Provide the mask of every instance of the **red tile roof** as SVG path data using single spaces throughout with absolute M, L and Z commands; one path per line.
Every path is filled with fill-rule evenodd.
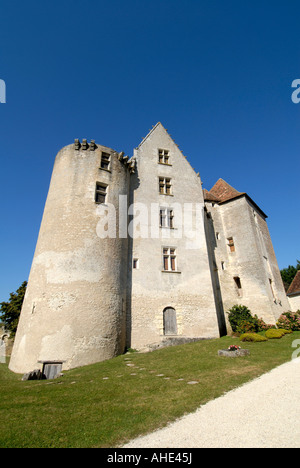
M 209 192 L 205 188 L 203 191 L 204 201 L 209 201 L 216 202 L 221 204 L 239 197 L 245 196 L 261 213 L 266 219 L 268 217 L 249 196 L 244 192 L 240 192 L 235 189 L 227 183 L 227 182 L 220 178 Z
M 205 189 L 203 191 L 204 200 L 209 201 L 217 202 L 221 201 L 214 195 L 210 193 L 212 192 L 210 192 Z
M 294 279 L 289 288 L 287 293 L 288 295 L 298 293 L 300 294 L 300 270 L 299 270 L 296 275 Z
M 227 201 L 242 195 L 245 195 L 245 193 L 240 192 L 235 189 L 227 183 L 227 182 L 220 178 L 209 192 L 209 195 L 217 198 L 219 202 L 222 202 Z

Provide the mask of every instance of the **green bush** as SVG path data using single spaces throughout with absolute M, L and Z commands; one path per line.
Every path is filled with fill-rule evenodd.
M 256 333 L 245 333 L 240 336 L 240 341 L 245 342 L 263 342 L 268 341 L 266 337 L 263 336 Z
M 246 322 L 249 324 L 253 324 L 253 318 L 249 309 L 245 306 L 238 305 L 234 305 L 228 312 L 228 316 L 229 322 L 233 332 L 239 332 L 238 328 L 239 329 L 241 329 L 243 323 Z
M 233 333 L 241 334 L 248 333 L 255 333 L 268 330 L 269 329 L 274 328 L 274 325 L 270 325 L 265 323 L 263 319 L 258 317 L 257 315 L 252 316 L 250 310 L 245 306 L 238 305 L 234 305 L 228 312 L 228 317 Z
M 265 334 L 266 338 L 271 339 L 278 339 L 282 338 L 285 334 L 285 331 L 281 329 L 269 329 L 271 330 L 267 330 Z
M 296 331 L 300 331 L 300 310 L 298 310 L 298 311 L 294 313 L 289 311 L 282 314 L 279 318 L 277 323 L 277 327 L 279 328 L 283 328 L 287 330 Z

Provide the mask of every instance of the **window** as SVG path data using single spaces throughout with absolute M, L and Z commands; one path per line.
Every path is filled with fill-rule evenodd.
M 276 301 L 275 294 L 274 292 L 272 279 L 269 278 L 269 282 L 271 291 L 272 292 L 273 300 Z
M 160 227 L 164 227 L 172 229 L 174 228 L 174 221 L 173 223 L 174 217 L 174 211 L 171 209 L 165 208 L 161 208 L 160 211 Z
M 139 260 L 136 258 L 134 258 L 133 261 L 133 269 L 138 269 L 139 267 Z
M 234 277 L 234 280 L 237 291 L 239 297 L 242 297 L 242 288 L 241 281 L 239 277 Z
M 95 197 L 95 202 L 100 204 L 104 204 L 106 200 L 107 190 L 107 185 L 100 183 L 97 182 L 96 184 Z
M 220 240 L 220 233 L 218 232 L 216 232 L 216 239 L 219 240 Z
M 228 241 L 228 245 L 230 252 L 235 252 L 235 247 L 234 242 L 232 237 L 231 237 L 227 239 Z
M 158 151 L 158 162 L 161 164 L 165 164 L 170 165 L 169 162 L 169 152 L 168 150 L 160 149 Z
M 221 269 L 224 271 L 226 269 L 225 264 L 225 262 L 223 261 L 221 261 Z
M 176 249 L 174 248 L 163 248 L 163 270 L 166 271 L 176 271 L 177 264 L 176 259 Z
M 165 195 L 171 195 L 171 187 L 172 187 L 170 178 L 166 178 L 160 177 L 159 180 L 159 193 Z
M 110 154 L 108 153 L 102 152 L 101 159 L 100 168 L 105 170 L 109 170 L 110 164 Z

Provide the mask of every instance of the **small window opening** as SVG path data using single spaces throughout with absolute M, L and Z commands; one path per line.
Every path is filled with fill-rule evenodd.
M 104 204 L 106 200 L 107 190 L 107 185 L 100 183 L 97 182 L 96 185 L 95 198 L 95 202 L 100 204 Z
M 237 291 L 239 297 L 242 297 L 242 287 L 240 278 L 237 276 L 238 277 L 234 277 L 234 280 Z
M 176 254 L 176 249 L 172 248 L 163 248 L 163 267 L 164 271 L 176 271 L 177 267 Z
M 160 149 L 158 151 L 158 162 L 161 164 L 165 164 L 169 165 L 169 152 L 168 150 Z
M 235 247 L 234 242 L 232 237 L 231 237 L 227 239 L 228 241 L 228 245 L 230 252 L 235 252 Z
M 171 179 L 169 178 L 164 178 L 160 177 L 159 180 L 159 193 L 165 195 L 171 195 L 171 187 L 172 187 L 171 183 Z
M 225 266 L 225 262 L 223 261 L 221 261 L 221 268 L 224 272 L 225 268 L 226 270 Z
M 271 291 L 272 292 L 273 300 L 276 301 L 276 299 L 274 291 L 272 279 L 269 278 L 269 282 Z
M 139 267 L 139 260 L 136 258 L 134 258 L 133 261 L 133 269 L 138 269 Z
M 100 168 L 105 170 L 109 170 L 110 164 L 110 154 L 108 153 L 102 152 L 101 159 L 101 161 Z
M 173 229 L 174 227 L 174 211 L 171 209 L 166 208 L 162 208 L 161 210 L 160 208 L 160 227 L 163 227 Z

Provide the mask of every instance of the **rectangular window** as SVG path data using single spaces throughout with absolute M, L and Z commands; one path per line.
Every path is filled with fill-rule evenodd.
M 172 188 L 171 179 L 172 178 L 167 178 L 159 177 L 159 193 L 165 195 L 171 195 Z
M 164 271 L 177 271 L 176 249 L 174 248 L 163 248 L 163 267 Z
M 230 252 L 235 252 L 235 247 L 234 242 L 232 237 L 231 237 L 227 239 L 228 241 L 228 245 Z
M 239 277 L 234 277 L 234 280 L 235 284 L 238 294 L 239 297 L 242 297 L 242 288 L 241 281 Z
M 272 279 L 269 278 L 269 282 L 273 298 L 274 301 L 276 301 L 275 294 L 274 292 Z
M 173 229 L 174 227 L 174 212 L 172 209 L 166 208 L 161 208 L 160 211 L 160 227 L 163 227 Z
M 104 204 L 106 200 L 107 190 L 108 186 L 104 184 L 96 182 L 95 198 L 95 202 L 100 204 Z
M 133 260 L 133 269 L 138 269 L 139 267 L 139 260 L 135 258 Z
M 101 159 L 100 168 L 105 170 L 109 170 L 110 166 L 110 154 L 108 153 L 102 152 Z
M 158 151 L 158 161 L 161 165 L 162 164 L 170 165 L 169 160 L 169 152 L 168 150 L 160 149 Z

